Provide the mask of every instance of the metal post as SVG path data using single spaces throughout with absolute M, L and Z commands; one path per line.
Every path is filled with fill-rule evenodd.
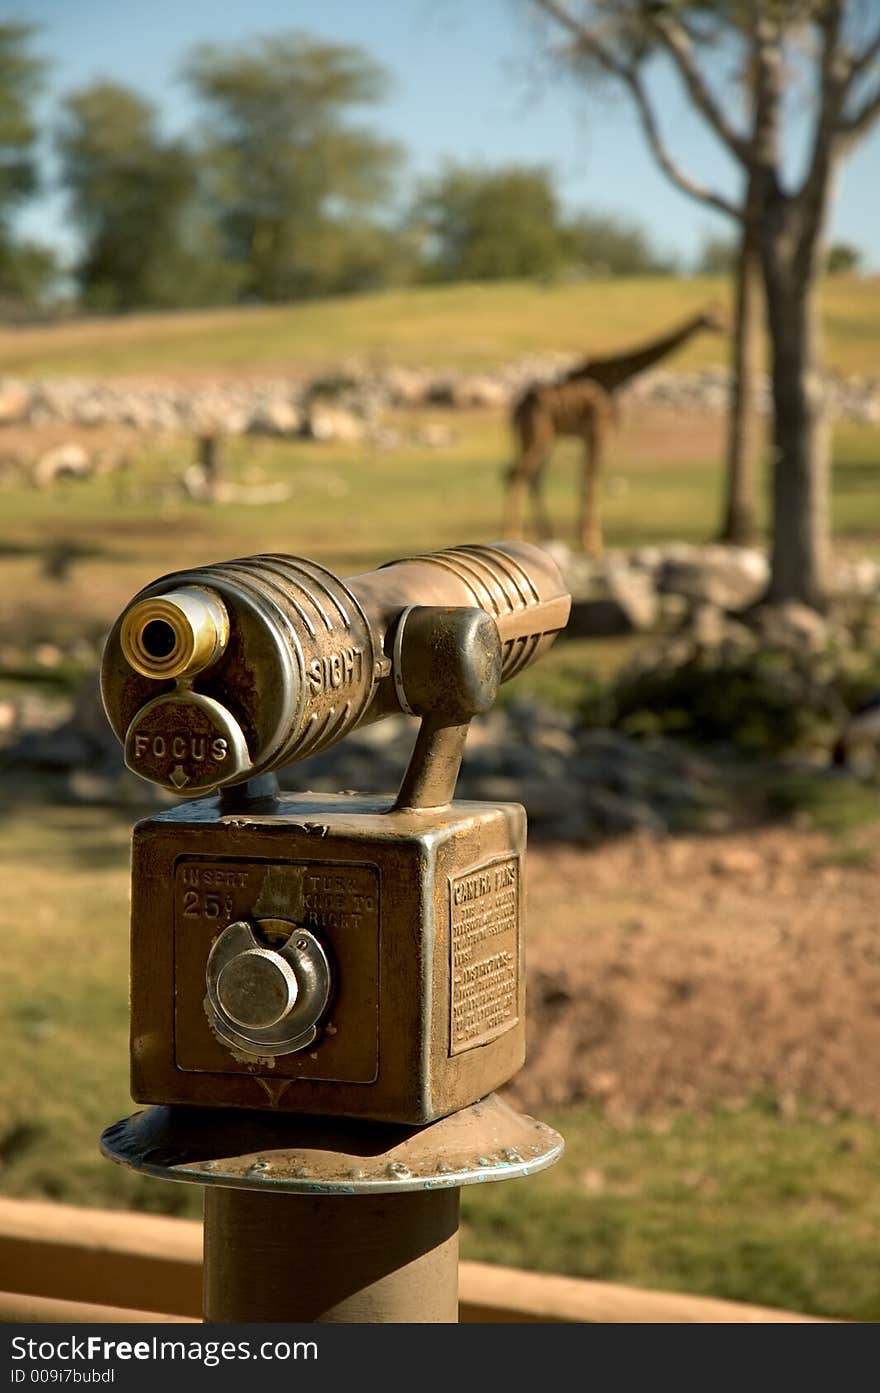
M 457 1322 L 459 1189 L 355 1197 L 287 1195 L 216 1187 L 205 1190 L 204 1318 L 209 1322 L 245 1322 L 452 1323 Z
M 357 1121 L 157 1106 L 116 1123 L 102 1135 L 102 1150 L 112 1161 L 144 1173 L 205 1188 L 204 1317 L 213 1322 L 455 1323 L 457 1319 L 459 1194 L 461 1186 L 530 1175 L 554 1163 L 563 1150 L 562 1138 L 548 1125 L 516 1111 L 495 1094 L 427 1126 L 411 1127 Z

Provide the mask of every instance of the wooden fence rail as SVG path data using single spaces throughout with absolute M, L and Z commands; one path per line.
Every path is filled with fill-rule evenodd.
M 68 1322 L 199 1320 L 201 1307 L 202 1226 L 196 1221 L 127 1212 L 85 1209 L 41 1202 L 0 1199 L 0 1324 L 19 1321 Z M 488 1323 L 815 1323 L 821 1318 L 704 1297 L 636 1289 L 601 1282 L 529 1272 L 477 1262 L 460 1263 L 460 1321 Z

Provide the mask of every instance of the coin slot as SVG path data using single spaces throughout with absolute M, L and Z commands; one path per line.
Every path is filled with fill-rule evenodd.
M 251 921 L 250 926 L 254 938 L 260 945 L 277 951 L 286 945 L 295 930 L 285 921 L 273 919 Z

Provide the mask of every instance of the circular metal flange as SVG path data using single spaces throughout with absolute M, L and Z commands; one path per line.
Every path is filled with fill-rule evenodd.
M 247 921 L 234 922 L 222 931 L 211 948 L 206 969 L 207 996 L 204 1004 L 212 1030 L 233 1052 L 256 1058 L 283 1056 L 304 1049 L 316 1039 L 318 1023 L 327 1006 L 332 985 L 331 968 L 324 948 L 312 933 L 290 921 L 273 918 L 256 920 L 259 938 Z M 277 947 L 266 948 L 266 940 L 279 943 Z
M 563 1138 L 551 1127 L 515 1110 L 494 1094 L 439 1121 L 419 1127 L 298 1115 L 279 1117 L 265 1114 L 158 1106 L 114 1124 L 102 1134 L 101 1149 L 109 1159 L 138 1171 L 162 1178 L 192 1183 L 297 1194 L 330 1195 L 374 1194 L 447 1188 L 525 1176 L 551 1166 L 563 1152 Z

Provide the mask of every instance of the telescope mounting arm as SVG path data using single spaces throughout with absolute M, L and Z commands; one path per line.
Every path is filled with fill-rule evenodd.
M 405 712 L 422 718 L 415 745 L 392 811 L 438 809 L 452 802 L 471 719 L 491 709 L 500 684 L 502 667 L 502 643 L 498 627 L 491 615 L 480 607 L 410 606 L 400 614 L 394 641 L 393 674 L 397 699 Z

